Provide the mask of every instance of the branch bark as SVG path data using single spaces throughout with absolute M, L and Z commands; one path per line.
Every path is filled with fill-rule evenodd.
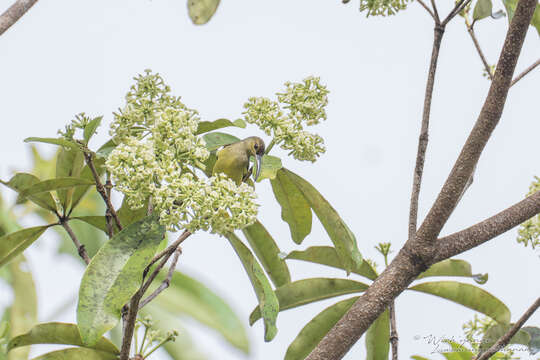
M 409 231 L 408 229 L 409 240 L 415 236 L 417 228 L 418 202 L 420 190 L 429 135 L 429 126 L 431 103 L 437 66 L 439 53 L 442 40 L 444 33 L 444 28 L 436 24 L 434 31 L 434 36 L 431 59 L 425 93 L 423 112 L 420 135 L 419 137 L 417 153 L 413 181 L 413 186 L 410 203 L 409 222 Z
M 530 72 L 540 65 L 540 59 L 539 59 L 521 73 L 517 76 L 516 76 L 514 80 L 512 80 L 511 85 L 512 86 L 520 80 Z
M 385 270 L 359 298 L 305 359 L 312 360 L 337 360 L 342 358 L 364 333 L 371 324 L 406 287 L 423 271 L 434 262 L 437 236 L 453 211 L 478 161 L 482 151 L 500 119 L 515 68 L 531 18 L 535 9 L 537 0 L 519 0 L 503 46 L 493 81 L 479 117 L 464 146 L 449 176 L 435 202 L 414 238 L 406 243 L 392 262 Z
M 511 339 L 519 330 L 536 310 L 540 307 L 540 298 L 538 298 L 521 317 L 509 330 L 509 331 L 498 339 L 496 343 L 492 345 L 489 349 L 477 357 L 475 360 L 487 360 L 498 351 L 508 344 Z
M 61 218 L 60 223 L 64 228 L 72 240 L 78 251 L 79 256 L 83 259 L 86 264 L 88 265 L 90 261 L 90 258 L 83 244 L 80 243 L 80 242 L 71 228 L 65 219 Z
M 469 34 L 471 38 L 479 56 L 484 66 L 484 68 L 487 73 L 490 80 L 493 80 L 493 76 L 491 68 L 481 48 L 475 33 L 474 30 L 474 23 L 470 24 L 468 17 L 466 17 L 465 21 L 467 28 Z
M 18 0 L 1 15 L 0 16 L 0 36 L 6 31 L 26 13 L 38 0 Z
M 390 329 L 390 336 L 389 338 L 392 349 L 392 360 L 398 360 L 398 345 L 399 339 L 397 331 L 396 319 L 395 312 L 395 303 L 396 302 L 392 301 L 389 306 Z

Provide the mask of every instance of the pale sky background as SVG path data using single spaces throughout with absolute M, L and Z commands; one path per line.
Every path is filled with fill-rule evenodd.
M 354 0 L 346 6 L 337 0 L 223 1 L 211 23 L 196 28 L 188 18 L 185 0 L 119 0 L 113 1 L 41 0 L 14 26 L 0 37 L 0 177 L 7 180 L 14 170 L 27 170 L 31 167 L 29 145 L 22 142 L 28 136 L 52 137 L 79 112 L 106 117 L 93 146 L 102 145 L 114 110 L 124 105 L 123 97 L 136 74 L 148 68 L 161 73 L 176 95 L 181 95 L 187 106 L 199 110 L 202 120 L 239 117 L 248 96 L 272 96 L 287 81 L 298 81 L 309 75 L 320 76 L 330 91 L 327 122 L 313 129 L 324 137 L 328 151 L 314 164 L 283 158 L 284 164 L 313 183 L 341 214 L 356 236 L 361 253 L 380 264 L 384 263 L 373 247 L 379 242 L 391 241 L 396 251 L 406 239 L 409 200 L 432 36 L 432 20 L 418 4 L 411 3 L 408 10 L 390 18 L 366 18 Z M 472 225 L 522 199 L 534 175 L 540 175 L 540 165 L 538 161 L 540 124 L 538 113 L 540 70 L 536 70 L 511 89 L 503 116 L 481 158 L 473 184 L 443 230 L 444 235 Z M 420 201 L 420 217 L 425 216 L 454 162 L 482 106 L 489 84 L 482 74 L 482 66 L 460 17 L 449 25 L 442 46 L 432 110 L 430 138 Z M 515 243 L 515 229 L 484 245 L 457 257 L 472 262 L 473 272 L 489 272 L 489 282 L 482 287 L 509 305 L 514 322 L 539 295 L 540 254 Z M 238 259 L 225 239 L 199 232 L 185 243 L 178 268 L 198 278 L 229 302 L 245 323 L 257 299 Z M 461 325 L 473 317 L 474 311 L 426 294 L 404 292 L 396 302 L 401 360 L 415 354 L 442 359 L 440 355 L 430 354 L 434 346 L 414 336 L 462 336 Z M 49 234 L 27 251 L 39 294 L 39 316 L 44 322 L 66 297 L 76 295 L 83 267 L 67 256 L 54 256 L 57 239 Z M 280 359 L 301 328 L 315 315 L 338 300 L 332 299 L 279 313 L 277 338 L 270 343 L 264 343 L 262 321 L 248 329 L 252 348 L 251 359 Z M 269 182 L 257 186 L 261 204 L 260 217 L 284 252 L 331 243 L 317 220 L 312 232 L 301 246 L 294 245 L 273 196 Z M 199 348 L 213 360 L 246 359 L 212 331 L 187 320 Z M 475 27 L 489 61 L 495 64 L 507 27 L 507 19 L 482 21 Z M 293 280 L 319 276 L 345 276 L 341 271 L 290 261 Z M 540 56 L 540 38 L 531 27 L 516 71 L 521 71 Z M 366 356 L 363 338 L 344 358 L 351 360 Z M 240 136 L 264 135 L 253 126 L 233 132 Z M 10 295 L 0 286 L 0 307 L 9 304 Z M 75 307 L 56 320 L 75 322 Z M 453 2 L 438 0 L 441 14 L 446 14 Z M 540 326 L 540 313 L 536 313 L 527 324 Z M 4 11 L 13 1 L 0 0 L 0 11 Z M 43 353 L 45 348 L 35 348 L 32 355 Z M 45 145 L 42 149 L 50 154 L 54 147 Z M 495 1 L 494 11 L 503 6 Z

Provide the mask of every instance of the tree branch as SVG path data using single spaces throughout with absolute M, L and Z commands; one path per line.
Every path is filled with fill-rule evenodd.
M 0 36 L 6 31 L 26 13 L 38 0 L 18 0 L 3 13 L 0 17 Z
M 96 184 L 96 188 L 98 192 L 101 196 L 106 204 L 107 210 L 112 216 L 119 230 L 122 230 L 122 226 L 114 207 L 111 202 L 110 197 L 107 196 L 107 192 L 100 179 L 100 177 L 94 165 L 92 158 L 92 154 L 85 148 L 83 151 L 86 162 L 92 173 Z
M 175 252 L 177 248 L 185 239 L 191 235 L 189 231 L 185 231 L 180 235 L 179 239 L 167 248 L 168 252 L 162 256 L 161 260 L 149 277 L 142 284 L 138 291 L 131 298 L 127 312 L 124 328 L 121 351 L 119 360 L 129 360 L 129 355 L 137 316 L 140 306 L 140 302 L 146 291 L 170 258 Z M 172 248 L 176 243 L 176 247 Z
M 538 0 L 519 0 L 510 25 L 490 89 L 478 119 L 435 203 L 412 241 L 407 241 L 392 262 L 351 307 L 306 358 L 308 360 L 336 360 L 341 359 L 392 301 L 396 297 L 423 271 L 433 263 L 436 246 L 435 240 L 454 209 L 479 159 L 481 153 L 495 127 L 500 119 L 517 60 L 531 19 Z
M 489 64 L 486 59 L 484 54 L 476 37 L 476 35 L 474 31 L 474 23 L 470 24 L 468 17 L 466 17 L 465 20 L 468 32 L 474 44 L 478 54 L 482 62 L 490 80 L 493 80 L 493 75 L 492 70 Z
M 421 0 L 417 0 L 417 1 L 431 16 L 434 20 L 435 22 L 436 20 L 435 16 L 432 10 Z
M 519 330 L 530 317 L 540 306 L 540 298 L 538 298 L 527 310 L 515 324 L 511 327 L 507 333 L 500 337 L 496 343 L 492 345 L 489 349 L 477 357 L 475 360 L 487 360 L 498 351 L 506 346 L 511 339 Z
M 456 4 L 452 11 L 449 14 L 443 21 L 441 25 L 444 26 L 450 21 L 466 7 L 471 1 L 472 0 L 459 0 Z
M 68 224 L 68 223 L 65 218 L 60 218 L 60 223 L 64 228 L 72 240 L 78 251 L 79 256 L 83 259 L 86 264 L 88 265 L 90 261 L 90 258 L 87 253 L 83 244 L 80 243 L 75 234 L 71 228 Z
M 139 310 L 149 303 L 163 291 L 168 288 L 173 275 L 180 255 L 181 255 L 182 251 L 179 245 L 174 252 L 173 260 L 172 261 L 166 278 L 158 288 L 151 294 L 146 298 L 140 302 Z
M 398 343 L 399 339 L 397 331 L 395 311 L 395 303 L 396 302 L 392 301 L 389 306 L 390 328 L 390 336 L 389 338 L 392 349 L 392 360 L 398 360 Z
M 537 60 L 537 61 L 527 68 L 521 73 L 517 76 L 516 76 L 514 80 L 513 79 L 510 86 L 512 86 L 520 80 L 530 72 L 538 66 L 540 65 L 540 59 Z
M 438 9 L 437 8 L 434 0 L 430 0 L 433 9 L 435 24 L 438 25 L 440 24 L 440 18 L 438 13 Z
M 433 262 L 438 262 L 456 255 L 478 246 L 515 227 L 530 218 L 540 213 L 540 191 L 535 193 L 514 205 L 483 221 L 463 230 L 439 239 L 436 242 L 436 254 Z
M 410 203 L 409 222 L 409 229 L 408 231 L 409 239 L 413 238 L 416 234 L 417 226 L 418 202 L 420 190 L 425 159 L 425 154 L 427 149 L 429 134 L 428 135 L 429 127 L 430 111 L 436 71 L 440 47 L 444 33 L 444 27 L 436 25 L 434 31 L 434 36 L 431 59 L 429 68 L 424 100 L 423 114 L 417 152 L 416 161 L 413 179 L 413 186 Z

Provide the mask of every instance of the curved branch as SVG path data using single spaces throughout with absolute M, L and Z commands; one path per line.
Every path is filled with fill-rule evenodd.
M 456 255 L 480 245 L 511 229 L 532 217 L 540 213 L 540 191 L 539 191 L 510 207 L 487 219 L 468 228 L 463 230 L 439 239 L 436 243 L 436 253 L 434 261 L 438 262 Z
M 540 306 L 540 298 L 538 298 L 526 312 L 522 316 L 509 330 L 507 333 L 500 337 L 498 341 L 494 344 L 485 352 L 478 356 L 475 360 L 487 360 L 498 351 L 508 344 L 511 339 L 519 330 L 530 317 Z
M 26 13 L 38 0 L 18 0 L 1 15 L 0 16 L 0 36 L 6 31 Z

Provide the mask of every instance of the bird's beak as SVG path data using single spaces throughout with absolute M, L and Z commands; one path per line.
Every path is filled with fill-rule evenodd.
M 262 156 L 264 155 L 256 155 L 257 165 L 257 169 L 255 177 L 255 180 L 256 182 L 260 174 L 262 165 Z

